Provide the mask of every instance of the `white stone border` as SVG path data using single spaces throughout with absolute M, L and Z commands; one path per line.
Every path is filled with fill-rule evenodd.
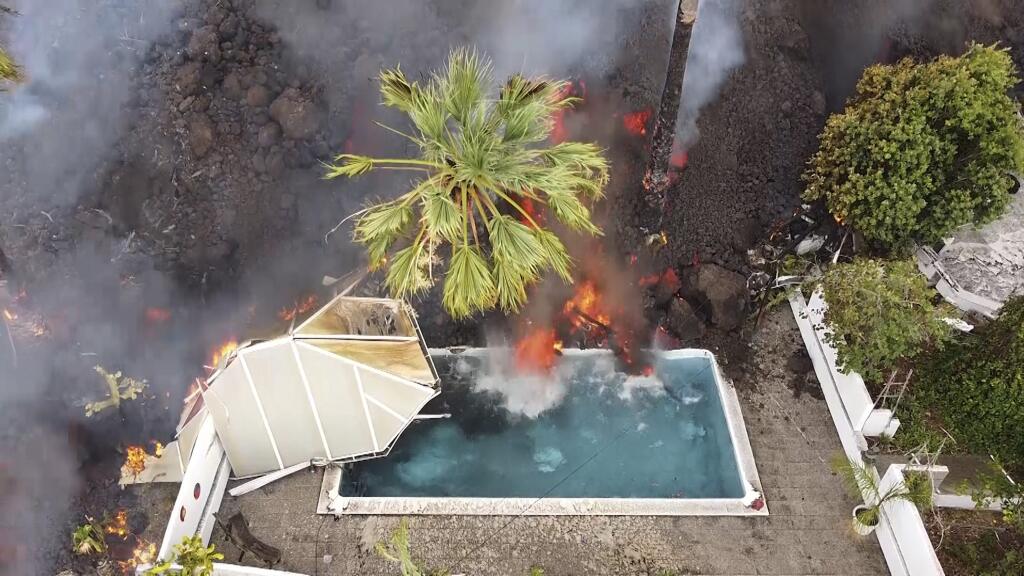
M 789 301 L 807 351 L 810 357 L 846 457 L 852 462 L 863 465 L 862 451 L 865 447 L 863 431 L 865 425 L 870 419 L 870 414 L 863 414 L 864 402 L 850 402 L 848 398 L 871 398 L 862 380 L 857 374 L 845 374 L 839 371 L 835 363 L 835 350 L 824 338 L 824 330 L 821 326 L 820 310 L 810 308 L 798 288 L 790 292 Z M 880 521 L 875 533 L 892 576 L 944 576 L 944 572 L 931 543 L 919 513 L 913 504 L 903 501 L 884 503 L 880 510 Z M 882 491 L 904 479 L 904 465 L 891 465 L 878 480 Z M 819 290 L 813 297 L 824 303 Z M 872 494 L 864 494 L 865 501 L 872 499 Z M 878 477 L 877 471 L 871 466 L 870 471 Z
M 714 355 L 708 351 L 693 348 L 658 352 L 664 358 L 704 357 L 710 361 L 714 370 L 714 377 L 725 417 L 734 455 L 745 493 L 743 498 L 457 498 L 431 497 L 361 497 L 341 498 L 340 514 L 351 515 L 518 515 L 541 516 L 576 515 L 709 516 L 766 516 L 769 512 L 766 502 L 758 511 L 750 506 L 755 500 L 764 497 L 735 389 L 724 380 Z M 455 352 L 445 349 L 431 349 L 431 355 L 469 354 L 482 354 L 486 349 L 470 348 Z M 611 355 L 609 350 L 588 350 L 566 349 L 562 355 Z

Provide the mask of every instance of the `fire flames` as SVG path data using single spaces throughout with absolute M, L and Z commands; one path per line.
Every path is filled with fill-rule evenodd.
M 227 357 L 238 348 L 239 344 L 237 340 L 233 338 L 231 338 L 214 349 L 211 354 L 209 362 L 205 367 L 211 371 L 211 372 L 216 370 L 222 360 Z
M 592 326 L 595 320 L 606 327 L 612 323 L 610 317 L 605 309 L 602 297 L 595 284 L 592 280 L 585 280 L 576 287 L 574 295 L 563 307 L 563 314 L 567 319 L 574 329 L 588 328 Z
M 647 126 L 653 112 L 650 109 L 641 110 L 623 115 L 623 126 L 629 133 L 635 136 L 645 136 L 647 133 Z
M 135 445 L 126 447 L 126 459 L 123 468 L 135 478 L 145 470 L 147 453 L 143 446 Z
M 297 317 L 310 311 L 315 308 L 318 303 L 318 296 L 311 294 L 300 300 L 295 302 L 292 307 L 284 307 L 278 312 L 278 316 L 282 321 L 291 322 Z
M 134 574 L 136 566 L 151 564 L 155 563 L 157 552 L 156 545 L 141 538 L 137 538 L 137 544 L 132 552 L 132 556 L 127 560 L 118 562 L 119 566 L 125 574 Z
M 104 530 L 107 534 L 116 536 L 126 540 L 128 535 L 127 518 L 127 512 L 123 509 L 119 509 L 111 519 L 104 524 Z
M 126 455 L 125 462 L 121 469 L 135 478 L 144 471 L 146 467 L 146 461 L 149 455 L 145 447 L 141 445 L 131 445 L 126 448 Z M 150 442 L 154 447 L 153 456 L 158 457 L 162 455 L 164 447 L 162 443 L 154 440 Z
M 515 349 L 515 358 L 517 367 L 523 372 L 548 372 L 552 368 L 561 352 L 562 342 L 556 337 L 556 331 L 552 328 L 536 328 L 528 331 L 526 335 L 517 342 Z

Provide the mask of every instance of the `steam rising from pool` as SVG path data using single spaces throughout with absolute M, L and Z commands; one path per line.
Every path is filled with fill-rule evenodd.
M 499 393 L 503 398 L 503 407 L 513 414 L 533 418 L 561 404 L 565 397 L 571 382 L 578 377 L 579 363 L 559 362 L 547 373 L 525 373 L 518 368 L 511 350 L 504 348 L 487 348 L 485 372 L 477 377 L 476 388 L 481 391 Z M 635 393 L 640 390 L 656 395 L 665 394 L 665 385 L 657 375 L 646 376 L 628 375 L 622 383 L 618 396 L 624 400 L 632 400 Z M 614 358 L 602 354 L 595 355 L 593 365 L 587 368 L 592 372 L 592 378 L 603 381 L 610 381 L 617 372 Z M 464 358 L 456 359 L 455 369 L 464 377 L 476 371 L 474 366 Z
M 418 422 L 403 434 L 388 458 L 357 463 L 345 477 L 344 494 L 352 496 L 537 497 L 638 497 L 673 498 L 740 497 L 743 490 L 711 362 L 705 357 L 658 359 L 654 376 L 636 377 L 617 372 L 611 353 L 573 353 L 562 358 L 550 375 L 523 376 L 515 371 L 510 350 L 488 349 L 487 353 L 435 357 L 445 390 L 444 398 L 452 419 Z

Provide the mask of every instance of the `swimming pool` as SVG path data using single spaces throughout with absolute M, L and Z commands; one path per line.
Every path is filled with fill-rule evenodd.
M 345 473 L 341 485 L 347 513 L 528 514 L 765 514 L 767 509 L 750 507 L 761 491 L 734 390 L 723 383 L 713 356 L 704 350 L 680 350 L 656 353 L 654 375 L 636 377 L 615 371 L 612 355 L 605 351 L 566 351 L 551 376 L 522 377 L 502 368 L 502 351 L 477 349 L 459 353 L 433 354 L 444 390 L 436 406 L 428 406 L 424 413 L 450 412 L 451 418 L 416 422 L 407 429 L 386 458 L 355 463 Z

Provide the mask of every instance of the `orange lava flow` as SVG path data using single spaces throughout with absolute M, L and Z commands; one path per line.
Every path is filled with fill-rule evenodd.
M 155 324 L 159 324 L 167 321 L 171 318 L 172 313 L 169 309 L 156 307 L 147 307 L 144 313 L 145 319 L 148 323 Z
M 670 166 L 678 170 L 681 170 L 685 168 L 688 162 L 688 153 L 684 151 L 674 151 L 670 157 Z
M 643 136 L 647 134 L 647 125 L 652 115 L 651 109 L 646 109 L 626 114 L 623 117 L 623 124 L 627 132 L 635 136 Z
M 278 313 L 278 317 L 285 322 L 290 322 L 300 315 L 308 312 L 315 308 L 318 302 L 318 298 L 314 293 L 298 301 L 291 307 L 283 307 Z
M 558 340 L 554 329 L 546 328 L 537 328 L 532 330 L 515 344 L 515 357 L 517 368 L 522 371 L 539 373 L 548 372 L 554 365 L 560 353 L 562 346 L 562 342 Z

